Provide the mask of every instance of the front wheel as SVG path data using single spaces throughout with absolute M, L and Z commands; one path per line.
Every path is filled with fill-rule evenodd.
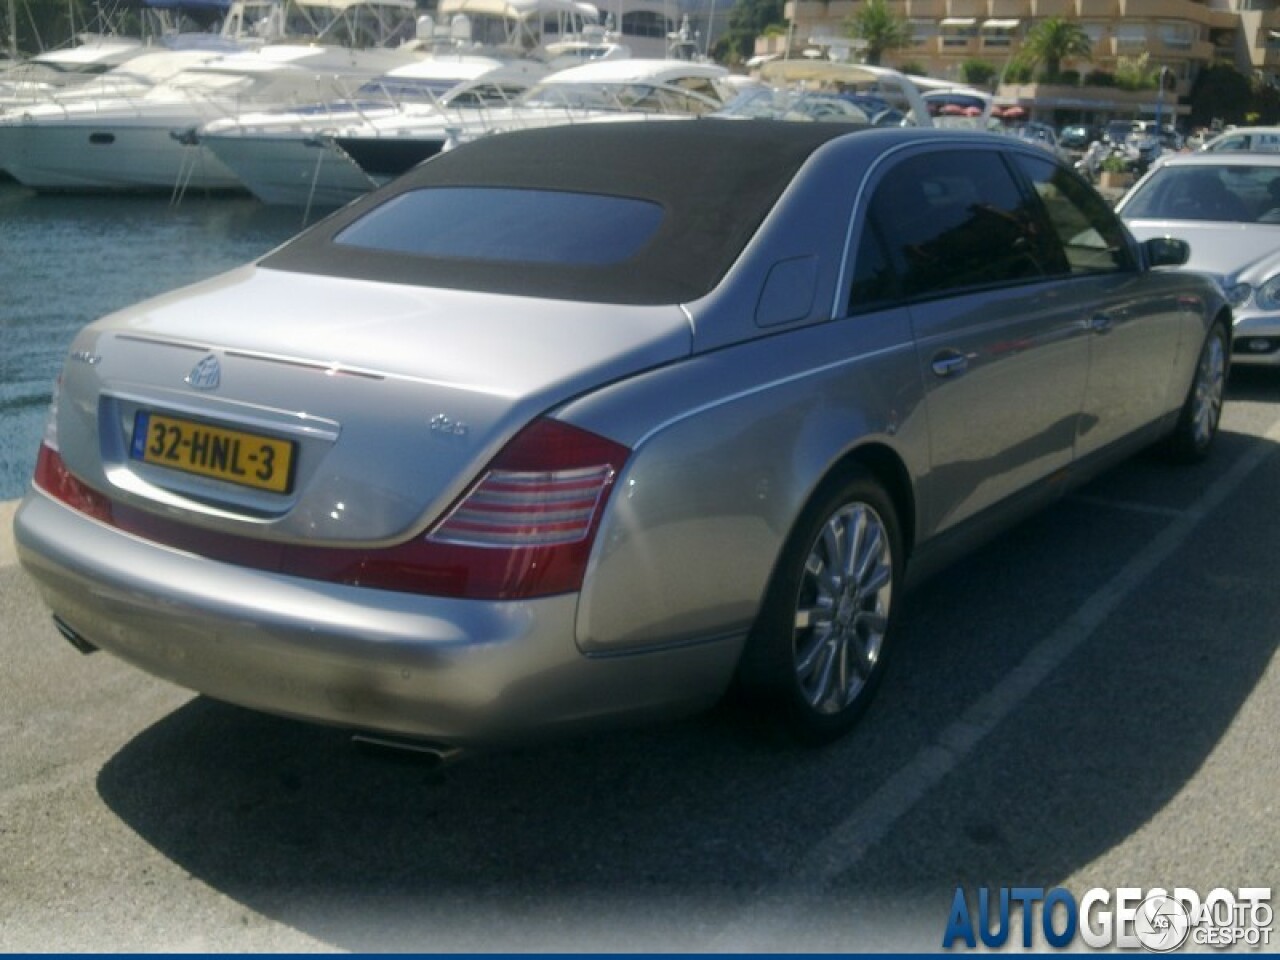
M 804 742 L 821 743 L 834 739 L 850 729 L 865 710 L 881 680 L 892 635 L 901 583 L 903 553 L 900 530 L 893 502 L 874 479 L 858 470 L 818 494 L 805 510 L 784 547 L 767 591 L 763 608 L 749 638 L 739 678 L 748 694 L 771 710 L 789 732 Z
M 1176 426 L 1168 439 L 1167 450 L 1176 461 L 1188 463 L 1199 461 L 1206 457 L 1217 434 L 1225 395 L 1229 350 L 1229 335 L 1223 322 L 1216 322 L 1210 329 L 1203 344 L 1194 377 Z

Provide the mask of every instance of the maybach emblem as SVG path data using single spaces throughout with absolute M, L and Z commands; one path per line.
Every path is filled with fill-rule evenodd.
M 186 383 L 199 390 L 214 390 L 220 385 L 220 364 L 216 356 L 210 355 L 205 357 L 196 364 L 185 379 Z

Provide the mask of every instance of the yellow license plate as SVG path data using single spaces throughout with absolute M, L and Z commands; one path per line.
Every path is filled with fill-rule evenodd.
M 144 462 L 271 492 L 288 493 L 292 487 L 295 446 L 293 442 L 140 410 L 136 415 L 130 456 Z

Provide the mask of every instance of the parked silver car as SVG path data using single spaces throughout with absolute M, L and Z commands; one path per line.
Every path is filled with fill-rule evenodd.
M 1172 156 L 1135 185 L 1115 208 L 1131 231 L 1140 239 L 1172 235 L 1183 238 L 1191 247 L 1186 268 L 1207 272 L 1219 280 L 1233 307 L 1233 363 L 1270 366 L 1280 365 L 1280 153 L 1204 152 Z
M 1201 151 L 1222 153 L 1229 152 L 1271 152 L 1280 151 L 1280 127 L 1237 127 L 1209 139 L 1200 147 Z
M 20 555 L 67 637 L 211 696 L 271 712 L 448 744 L 487 742 L 709 706 L 736 687 L 803 739 L 821 742 L 843 733 L 866 707 L 890 656 L 906 585 L 1089 474 L 1158 440 L 1184 460 L 1209 451 L 1222 405 L 1230 311 L 1214 282 L 1162 266 L 1185 258 L 1185 244 L 1160 238 L 1140 246 L 1086 183 L 1039 148 L 984 133 L 706 119 L 669 123 L 584 125 L 496 136 L 453 150 L 335 215 L 252 265 L 101 319 L 73 341 L 30 489 L 15 519 Z

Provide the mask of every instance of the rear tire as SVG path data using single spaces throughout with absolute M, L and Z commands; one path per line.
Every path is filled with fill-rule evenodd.
M 761 612 L 749 636 L 739 673 L 740 685 L 751 701 L 762 706 L 797 740 L 814 744 L 829 742 L 847 732 L 863 714 L 880 683 L 893 636 L 903 568 L 903 550 L 896 508 L 882 486 L 863 470 L 853 470 L 821 488 L 801 516 L 783 548 L 768 587 Z
M 1167 453 L 1175 462 L 1192 463 L 1202 460 L 1208 455 L 1218 431 L 1228 369 L 1230 337 L 1223 322 L 1215 322 L 1206 335 L 1192 382 L 1177 423 L 1166 444 Z

